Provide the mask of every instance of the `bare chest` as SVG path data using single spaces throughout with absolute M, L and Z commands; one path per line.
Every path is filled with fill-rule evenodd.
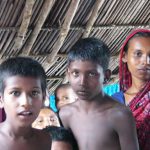
M 82 117 L 77 115 L 76 117 L 72 118 L 72 120 L 76 120 L 75 122 L 73 121 L 71 123 L 71 128 L 78 142 L 80 149 L 85 150 L 92 150 L 90 149 L 98 150 L 101 148 L 103 148 L 103 150 L 108 149 L 106 148 L 107 146 L 109 150 L 111 146 L 113 146 L 117 149 L 116 145 L 117 137 L 112 125 L 110 121 L 107 117 L 107 116 L 100 115 L 94 114 L 96 115 L 88 115 L 82 116 Z
M 0 150 L 39 150 L 43 149 L 46 150 L 50 150 L 51 144 L 51 142 L 48 142 L 50 143 L 45 144 L 41 141 L 36 141 L 38 140 L 34 141 L 35 140 L 29 141 L 13 140 L 9 139 L 5 139 L 5 141 L 1 141 L 1 143 Z

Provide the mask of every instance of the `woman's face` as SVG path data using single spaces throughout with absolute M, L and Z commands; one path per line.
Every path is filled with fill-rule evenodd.
M 131 74 L 132 78 L 132 80 L 136 78 L 136 79 L 141 80 L 146 82 L 147 81 L 150 79 L 150 37 L 135 37 L 129 41 L 128 50 L 126 54 L 125 55 L 125 61 L 127 62 L 128 68 Z

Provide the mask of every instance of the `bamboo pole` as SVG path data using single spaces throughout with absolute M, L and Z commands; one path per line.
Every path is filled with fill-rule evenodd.
M 28 28 L 32 14 L 32 9 L 35 2 L 35 0 L 26 0 L 26 2 L 24 10 L 23 19 L 20 27 L 18 31 L 17 35 L 15 39 L 15 43 L 13 49 L 15 50 L 20 49 L 23 43 L 24 38 L 28 30 Z
M 72 0 L 69 8 L 65 16 L 65 19 L 61 29 L 60 30 L 60 34 L 58 39 L 55 44 L 53 48 L 53 50 L 49 56 L 47 58 L 47 62 L 45 63 L 46 67 L 45 69 L 47 70 L 50 67 L 55 63 L 55 57 L 63 44 L 64 41 L 69 31 L 71 23 L 73 19 L 78 8 L 78 7 L 80 0 Z
M 85 30 L 83 34 L 83 38 L 84 38 L 88 37 L 94 24 L 96 19 L 97 19 L 98 13 L 99 10 L 105 1 L 106 0 L 96 0 L 96 1 L 93 8 L 92 13 L 90 17 L 88 22 L 87 23 Z
M 36 24 L 35 28 L 34 28 L 32 33 L 31 34 L 31 35 L 28 40 L 26 45 L 23 49 L 22 51 L 22 55 L 30 55 L 31 50 L 34 43 L 44 23 L 53 5 L 53 2 L 55 1 L 51 0 L 45 0 L 45 2 L 43 6 L 39 16 L 40 16 L 39 19 Z

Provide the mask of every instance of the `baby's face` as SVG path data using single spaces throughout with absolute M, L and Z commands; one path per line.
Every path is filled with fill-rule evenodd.
M 73 92 L 72 88 L 61 88 L 63 89 L 59 89 L 57 92 L 57 97 L 59 101 L 57 103 L 57 108 L 59 109 L 63 106 L 70 103 L 74 102 L 76 99 L 75 93 Z
M 41 110 L 38 117 L 37 118 L 34 122 L 33 121 L 32 127 L 39 129 L 42 129 L 46 127 L 47 126 L 51 126 L 49 125 L 54 126 L 60 126 L 58 119 L 56 115 L 51 109 L 45 108 L 43 109 L 41 109 Z

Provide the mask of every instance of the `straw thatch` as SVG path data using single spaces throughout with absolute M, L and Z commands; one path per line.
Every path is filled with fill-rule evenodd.
M 70 48 L 79 38 L 86 37 L 96 37 L 101 39 L 106 42 L 110 49 L 111 53 L 111 58 L 109 67 L 112 71 L 115 76 L 118 72 L 118 55 L 122 44 L 125 38 L 130 31 L 136 28 L 146 28 L 150 29 L 150 0 L 0 0 L 0 57 L 2 61 L 9 57 L 21 55 L 24 56 L 29 56 L 34 58 L 40 62 L 44 67 L 46 71 L 49 91 L 51 94 L 59 84 L 64 80 L 66 68 L 66 55 Z

